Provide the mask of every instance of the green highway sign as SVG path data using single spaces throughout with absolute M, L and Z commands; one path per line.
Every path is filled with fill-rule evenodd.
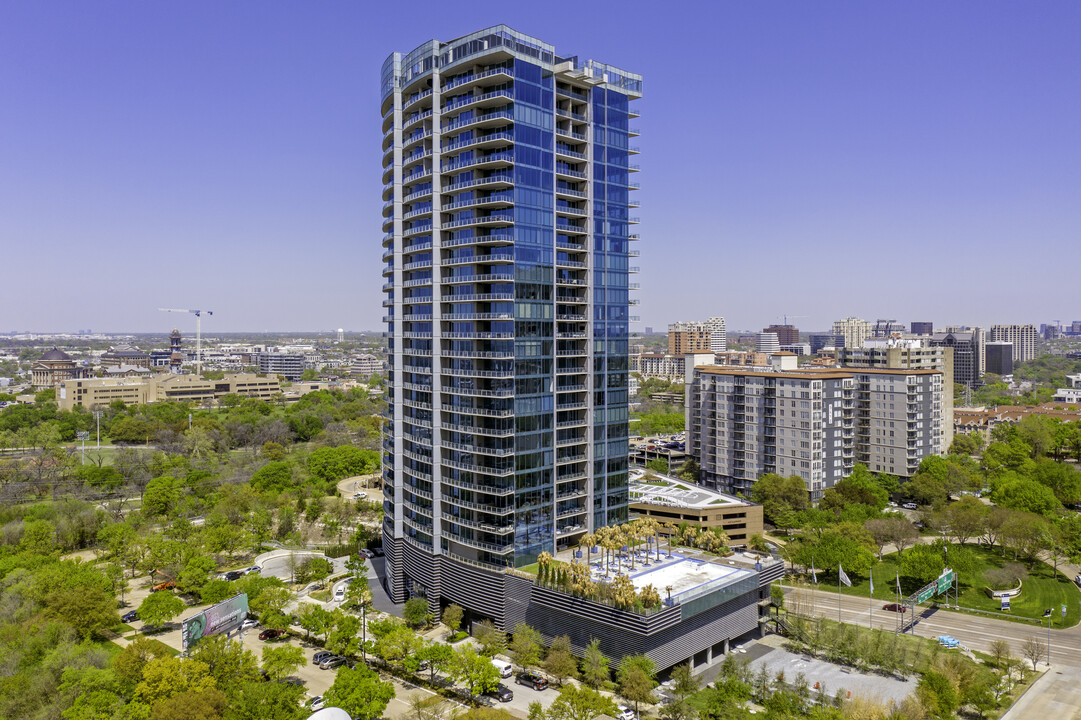
M 926 601 L 932 597 L 935 592 L 935 586 L 932 585 L 920 591 L 917 596 L 916 602 L 921 603 Z

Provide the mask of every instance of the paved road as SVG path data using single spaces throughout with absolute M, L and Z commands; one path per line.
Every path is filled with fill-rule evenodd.
M 1081 626 L 1050 630 L 1051 669 L 1005 716 L 1002 720 L 1070 720 L 1081 704 Z M 1045 643 L 1048 635 L 1046 627 L 927 608 L 917 613 L 918 622 L 910 632 L 920 636 L 934 638 L 945 633 L 955 637 L 966 647 L 988 653 L 993 640 L 1007 639 L 1015 656 L 1020 656 L 1023 644 L 1032 636 Z M 841 595 L 838 612 L 838 593 L 824 590 L 812 591 L 786 588 L 786 604 L 797 603 L 803 611 L 827 618 L 865 626 L 871 621 L 876 628 L 893 629 L 897 627 L 897 613 L 882 610 L 883 601 L 877 600 L 870 607 L 867 599 Z

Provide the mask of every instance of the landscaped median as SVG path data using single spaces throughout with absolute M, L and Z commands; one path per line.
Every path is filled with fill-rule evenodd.
M 1046 609 L 1052 609 L 1053 627 L 1071 627 L 1081 621 L 1081 592 L 1070 579 L 1042 561 L 1024 565 L 1028 576 L 1024 578 L 1022 592 L 1011 599 L 1009 611 L 1001 612 L 1001 601 L 988 595 L 986 589 L 990 582 L 988 575 L 1015 561 L 1009 554 L 1004 558 L 1000 549 L 969 545 L 965 547 L 974 559 L 974 567 L 959 573 L 959 593 L 955 603 L 952 588 L 949 593 L 949 606 L 957 605 L 961 611 L 974 610 L 1000 618 L 1024 621 L 1043 620 Z M 883 555 L 882 561 L 873 565 L 870 572 L 874 580 L 874 598 L 885 603 L 898 602 L 897 579 L 900 579 L 901 601 L 927 584 L 926 580 L 905 576 L 898 553 Z M 870 578 L 846 571 L 853 586 L 839 585 L 843 594 L 868 598 Z M 827 571 L 818 568 L 819 589 L 835 593 L 838 588 L 837 570 Z M 947 595 L 934 596 L 932 602 L 946 603 Z M 1063 604 L 1067 610 L 1065 618 L 1060 614 Z M 809 582 L 811 577 L 807 574 L 801 578 Z

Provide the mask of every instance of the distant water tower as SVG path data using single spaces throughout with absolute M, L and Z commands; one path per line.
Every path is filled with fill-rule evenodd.
M 337 342 L 341 343 L 342 342 L 344 341 L 344 331 L 342 328 L 338 328 L 337 331 Z

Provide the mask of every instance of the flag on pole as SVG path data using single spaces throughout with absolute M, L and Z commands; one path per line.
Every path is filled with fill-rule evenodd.
M 817 584 L 817 576 L 814 564 L 814 561 L 812 557 L 812 564 L 811 568 L 812 572 L 812 576 L 814 584 Z
M 840 582 L 847 586 L 851 587 L 852 584 L 849 578 L 840 565 L 839 566 L 839 576 Z
M 901 595 L 901 591 L 899 581 L 899 574 L 898 572 L 896 579 L 896 581 L 897 593 L 899 597 Z
M 870 588 L 870 594 L 874 595 L 873 594 L 874 590 L 873 577 L 873 573 L 869 572 Z

